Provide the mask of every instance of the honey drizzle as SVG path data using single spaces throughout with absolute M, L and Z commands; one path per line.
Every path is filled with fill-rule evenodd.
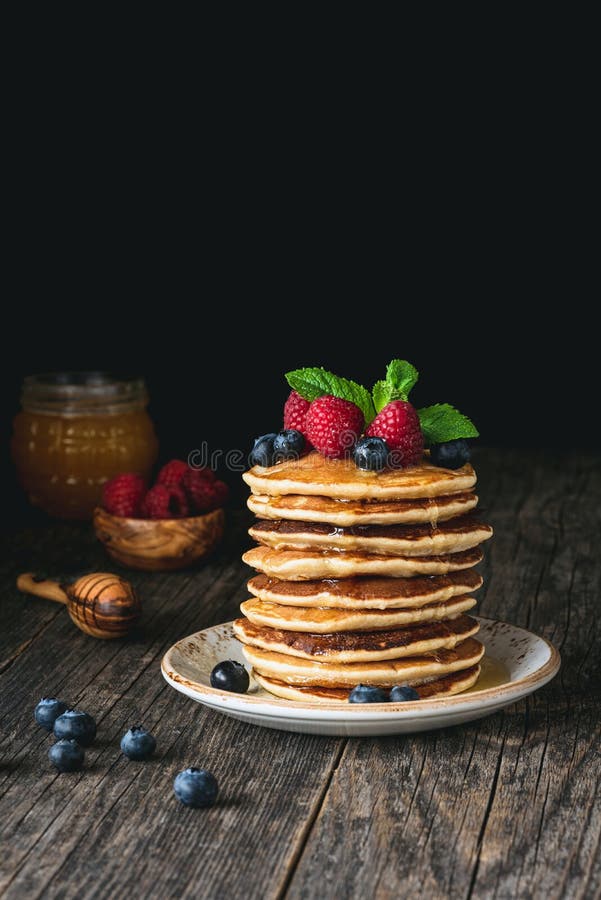
M 476 684 L 464 693 L 476 692 L 494 688 L 507 683 L 511 680 L 510 672 L 505 664 L 491 656 L 485 655 L 480 662 L 481 671 Z

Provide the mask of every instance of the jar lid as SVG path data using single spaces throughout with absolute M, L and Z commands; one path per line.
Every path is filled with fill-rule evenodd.
M 63 372 L 45 373 L 27 376 L 24 380 L 21 395 L 22 407 L 28 411 L 46 414 L 69 415 L 97 415 L 121 413 L 144 408 L 149 400 L 144 378 L 136 375 L 127 375 L 98 371 L 87 372 Z

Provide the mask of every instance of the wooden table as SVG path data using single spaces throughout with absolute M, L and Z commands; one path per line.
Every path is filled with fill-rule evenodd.
M 201 570 L 173 574 L 132 575 L 146 606 L 142 632 L 131 641 L 101 642 L 76 631 L 63 608 L 16 593 L 15 573 L 32 568 L 60 572 L 108 567 L 88 528 L 65 525 L 29 527 L 10 538 L 3 558 L 0 615 L 0 894 L 8 898 L 62 897 L 329 898 L 593 898 L 601 892 L 600 717 L 600 460 L 584 455 L 484 452 L 477 458 L 483 514 L 496 528 L 484 562 L 485 587 L 479 593 L 481 613 L 530 628 L 555 642 L 564 657 L 560 676 L 537 694 L 485 720 L 433 733 L 375 739 L 322 738 L 261 729 L 220 716 L 175 693 L 161 678 L 159 664 L 164 651 L 179 637 L 236 616 L 248 574 L 238 556 L 245 545 L 243 513 L 219 555 Z M 95 715 L 99 738 L 87 752 L 85 772 L 58 776 L 46 757 L 52 739 L 33 722 L 33 709 L 41 695 L 57 695 Z M 209 811 L 183 808 L 174 797 L 171 783 L 179 769 L 196 764 L 214 771 L 222 787 L 219 803 Z M 158 737 L 157 757 L 148 763 L 131 763 L 120 754 L 119 741 L 126 728 L 143 722 Z

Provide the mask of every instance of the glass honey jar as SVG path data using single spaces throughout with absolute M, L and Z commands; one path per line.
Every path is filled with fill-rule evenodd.
M 157 458 L 158 446 L 152 422 L 146 410 L 148 396 L 144 380 L 138 377 L 123 377 L 101 372 L 67 373 L 31 375 L 24 380 L 21 398 L 22 411 L 17 414 L 13 426 L 12 453 L 20 481 L 32 503 L 51 515 L 62 518 L 89 519 L 101 497 L 102 485 L 116 474 L 129 471 L 148 477 Z

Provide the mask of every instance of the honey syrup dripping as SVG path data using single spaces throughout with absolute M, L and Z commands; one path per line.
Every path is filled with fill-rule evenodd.
M 510 674 L 508 669 L 505 664 L 486 654 L 480 662 L 481 670 L 477 683 L 464 693 L 477 692 L 492 688 L 497 687 L 510 681 Z

